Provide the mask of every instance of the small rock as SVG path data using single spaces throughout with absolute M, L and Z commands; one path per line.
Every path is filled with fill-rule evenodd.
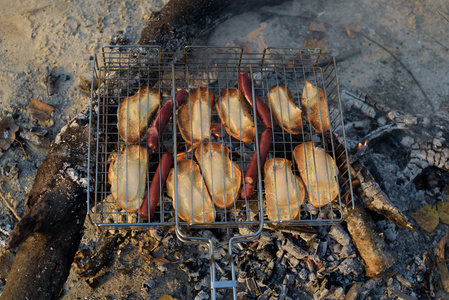
M 150 289 L 154 288 L 156 286 L 156 282 L 155 281 L 150 279 L 151 280 L 148 280 L 143 283 L 143 287 L 149 290 Z

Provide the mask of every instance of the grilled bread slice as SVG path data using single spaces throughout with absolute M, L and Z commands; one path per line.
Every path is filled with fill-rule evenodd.
M 296 175 L 292 172 L 293 163 L 287 159 L 281 158 L 273 158 L 264 163 L 264 180 L 266 205 L 268 218 L 270 221 L 291 220 L 298 219 L 299 215 L 299 209 L 305 198 L 305 188 L 300 177 Z
M 324 149 L 317 147 L 311 142 L 306 142 L 297 146 L 296 146 L 293 152 L 294 158 L 301 176 L 307 189 L 311 204 L 316 207 L 321 207 L 328 204 L 338 196 L 339 190 L 337 177 L 338 173 L 333 159 Z
M 117 124 L 120 136 L 124 141 L 130 144 L 137 144 L 146 132 L 149 124 L 150 119 L 157 110 L 159 106 L 161 99 L 159 91 L 153 88 L 146 87 L 142 87 L 137 93 L 122 100 L 117 111 L 118 120 L 118 124 Z
M 177 202 L 175 195 L 175 175 L 174 168 L 171 169 L 166 182 L 167 188 L 167 195 L 172 198 L 174 207 L 178 205 L 178 216 L 183 220 L 190 223 L 209 223 L 214 221 L 215 217 L 215 213 L 211 197 L 203 181 L 199 166 L 194 160 L 184 160 L 177 161 Z
M 286 86 L 282 85 L 275 85 L 269 89 L 267 96 L 267 103 L 270 108 L 273 117 L 276 123 L 286 131 L 292 134 L 300 134 L 302 131 L 302 110 L 296 106 L 295 102 L 290 90 Z
M 195 156 L 199 164 L 205 182 L 208 190 L 212 197 L 214 203 L 218 208 L 223 208 L 232 206 L 238 198 L 240 189 L 242 182 L 242 174 L 241 167 L 236 163 L 230 160 L 229 155 L 230 150 L 225 146 L 219 143 L 203 143 L 195 150 Z
M 324 91 L 320 88 L 312 85 L 310 82 L 306 81 L 303 91 L 301 99 L 301 103 L 304 113 L 305 117 L 310 124 L 314 130 L 320 133 L 327 131 L 330 127 L 327 103 Z
M 241 97 L 239 89 L 235 88 L 231 88 L 223 90 L 217 100 L 216 107 L 219 116 L 228 134 L 235 138 L 245 142 L 251 142 L 255 136 L 255 126 L 251 115 L 245 102 Z
M 189 91 L 190 95 L 181 108 L 177 111 L 177 121 L 178 127 L 183 138 L 186 142 L 194 146 L 199 145 L 204 140 L 210 138 L 211 115 L 212 115 L 215 98 L 213 91 L 207 88 L 202 87 L 200 88 L 196 88 Z
M 111 186 L 111 194 L 121 208 L 126 210 L 129 212 L 136 212 L 139 208 L 145 193 L 148 160 L 146 148 L 136 145 L 130 145 L 120 154 L 115 154 L 111 155 L 111 163 L 108 172 L 108 180 Z

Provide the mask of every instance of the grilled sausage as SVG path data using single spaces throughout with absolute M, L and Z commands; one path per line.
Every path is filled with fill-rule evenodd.
M 147 142 L 150 149 L 155 150 L 158 148 L 158 144 L 159 136 L 163 131 L 168 122 L 172 115 L 173 105 L 173 98 L 170 98 L 161 108 L 157 116 L 153 122 L 149 130 Z M 176 93 L 175 98 L 175 105 L 176 109 L 180 107 L 187 97 L 188 96 L 188 92 L 184 90 L 181 90 Z
M 256 93 L 255 95 L 256 108 L 255 110 L 257 115 L 261 121 L 265 129 L 272 129 L 271 115 L 270 111 L 263 101 L 260 98 Z M 248 74 L 244 72 L 239 72 L 238 79 L 239 87 L 241 91 L 248 103 L 254 110 L 253 105 L 253 100 L 251 86 L 251 82 Z
M 245 199 L 249 198 L 253 193 L 255 189 L 256 181 L 258 173 L 257 162 L 257 155 L 256 157 L 257 152 L 254 152 L 244 178 L 244 186 L 241 192 L 241 197 Z M 266 129 L 261 135 L 259 142 L 260 163 L 262 166 L 265 162 L 267 155 L 272 143 L 272 129 Z
M 159 202 L 160 192 L 164 188 L 168 175 L 173 163 L 173 156 L 171 152 L 167 152 L 162 155 L 160 162 L 151 182 L 149 189 L 145 198 L 139 210 L 139 213 L 142 220 L 147 220 L 153 216 L 155 212 L 157 206 Z

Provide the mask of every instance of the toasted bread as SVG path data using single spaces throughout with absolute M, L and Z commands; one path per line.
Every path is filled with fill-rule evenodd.
M 204 140 L 210 138 L 210 133 L 211 119 L 215 98 L 213 91 L 207 88 L 202 87 L 200 88 L 196 88 L 189 91 L 190 95 L 181 108 L 177 111 L 177 122 L 179 130 L 184 140 L 191 145 L 196 146 L 200 144 Z
M 215 213 L 211 197 L 203 181 L 199 166 L 195 161 L 189 160 L 182 160 L 177 162 L 177 202 L 175 195 L 175 177 L 174 168 L 171 169 L 166 182 L 167 190 L 167 195 L 172 198 L 174 207 L 178 205 L 178 216 L 183 220 L 190 223 L 209 223 L 214 221 L 215 217 Z
M 286 86 L 282 85 L 275 85 L 269 89 L 267 96 L 267 104 L 270 108 L 273 117 L 276 123 L 286 131 L 292 134 L 300 134 L 302 131 L 302 110 L 296 106 L 295 102 L 290 90 Z
M 149 124 L 150 119 L 157 110 L 159 106 L 161 99 L 159 91 L 155 89 L 146 87 L 142 87 L 137 93 L 122 100 L 117 111 L 118 123 L 117 124 L 120 136 L 124 141 L 130 144 L 137 144 L 146 132 Z
M 241 95 L 239 89 L 232 88 L 223 90 L 217 100 L 216 107 L 219 116 L 228 134 L 235 138 L 245 142 L 251 142 L 255 136 L 255 126 L 252 118 L 245 101 L 242 101 Z
M 267 214 L 270 221 L 291 220 L 298 219 L 300 207 L 304 201 L 305 197 L 305 188 L 300 177 L 296 175 L 292 172 L 293 163 L 287 159 L 281 158 L 273 158 L 264 163 L 264 180 L 265 194 Z
M 338 173 L 333 159 L 324 149 L 317 147 L 311 142 L 306 142 L 295 147 L 293 152 L 294 158 L 301 176 L 307 189 L 311 204 L 316 207 L 321 207 L 328 204 L 338 196 L 339 190 L 337 177 Z
M 313 86 L 310 82 L 306 81 L 301 99 L 301 103 L 302 107 L 305 117 L 310 124 L 314 130 L 320 133 L 327 131 L 330 127 L 328 111 L 327 103 L 326 98 L 324 92 L 321 88 Z
M 205 182 L 208 190 L 212 197 L 214 203 L 218 208 L 223 208 L 232 206 L 238 198 L 240 189 L 242 182 L 242 174 L 241 167 L 236 163 L 230 160 L 229 155 L 230 150 L 225 146 L 218 143 L 203 143 L 195 150 L 195 156 L 199 164 Z
M 130 145 L 120 154 L 115 154 L 112 159 L 108 172 L 108 180 L 111 186 L 111 194 L 121 208 L 126 210 L 129 212 L 136 212 L 139 208 L 145 194 L 148 160 L 146 148 L 136 145 Z

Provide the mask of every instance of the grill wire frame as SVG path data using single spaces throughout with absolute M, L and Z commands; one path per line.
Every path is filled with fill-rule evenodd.
M 350 170 L 348 166 L 348 155 L 335 61 L 332 57 L 323 64 L 321 49 L 266 48 L 262 53 L 244 53 L 243 48 L 225 47 L 186 47 L 183 53 L 163 53 L 159 46 L 104 46 L 102 50 L 102 64 L 101 68 L 95 55 L 92 79 L 97 78 L 99 84 L 98 91 L 92 90 L 91 100 L 90 141 L 95 153 L 89 152 L 89 163 L 94 175 L 88 178 L 93 193 L 88 198 L 89 215 L 95 225 L 102 229 L 145 229 L 159 227 L 175 227 L 178 238 L 187 243 L 207 244 L 211 261 L 211 278 L 212 298 L 215 299 L 215 288 L 233 288 L 236 299 L 235 267 L 231 258 L 230 263 L 232 279 L 224 282 L 215 280 L 214 246 L 211 239 L 199 236 L 196 229 L 207 228 L 226 228 L 229 233 L 232 228 L 249 227 L 253 233 L 248 235 L 235 235 L 229 239 L 229 258 L 232 257 L 232 244 L 252 240 L 259 237 L 265 223 L 276 225 L 296 225 L 314 226 L 335 224 L 342 220 L 344 205 L 354 205 Z M 159 110 L 167 98 L 174 97 L 177 90 L 205 86 L 214 91 L 216 100 L 223 88 L 237 87 L 237 76 L 240 71 L 246 71 L 251 79 L 253 98 L 256 93 L 265 103 L 268 90 L 274 84 L 284 84 L 291 90 L 297 106 L 301 107 L 300 99 L 305 80 L 322 89 L 326 96 L 328 112 L 331 126 L 327 132 L 320 134 L 315 132 L 303 116 L 302 121 L 303 132 L 296 137 L 287 133 L 273 121 L 273 142 L 267 158 L 283 156 L 293 162 L 293 174 L 300 175 L 292 156 L 292 149 L 301 142 L 312 141 L 327 152 L 334 160 L 334 168 L 338 169 L 339 195 L 331 204 L 321 208 L 314 208 L 308 203 L 301 205 L 299 220 L 269 221 L 264 211 L 262 166 L 258 156 L 258 176 L 255 197 L 237 200 L 237 205 L 229 209 L 213 208 L 218 217 L 213 223 L 188 223 L 179 219 L 177 211 L 164 191 L 160 191 L 160 203 L 154 217 L 147 221 L 142 220 L 138 213 L 131 213 L 121 210 L 117 201 L 112 199 L 107 178 L 110 155 L 124 149 L 129 145 L 120 138 L 117 128 L 117 109 L 119 103 L 145 86 L 155 86 L 162 96 Z M 155 167 L 165 151 L 173 151 L 175 159 L 174 171 L 177 175 L 176 157 L 179 149 L 187 149 L 188 144 L 182 139 L 176 124 L 176 111 L 174 107 L 172 118 L 159 140 L 162 144 L 156 152 L 151 154 L 149 161 L 154 165 L 147 170 L 146 191 L 155 171 Z M 251 115 L 256 125 L 256 137 L 253 143 L 244 143 L 228 136 L 221 125 L 214 139 L 237 153 L 243 176 L 253 151 L 259 152 L 259 136 L 264 129 L 254 111 L 250 108 Z M 219 121 L 215 107 L 212 116 L 212 124 L 217 126 Z M 145 137 L 139 145 L 147 145 Z M 94 101 L 96 93 L 99 102 Z M 240 146 L 235 149 L 235 142 Z M 236 216 L 243 214 L 242 219 Z M 232 160 L 236 157 L 231 154 Z

